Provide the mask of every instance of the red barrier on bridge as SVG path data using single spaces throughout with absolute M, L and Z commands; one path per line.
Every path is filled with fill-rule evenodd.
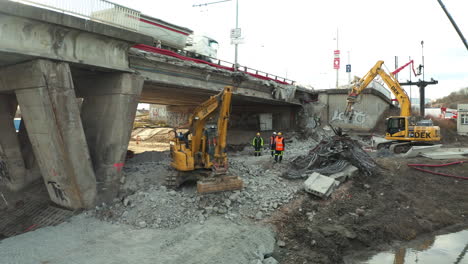
M 168 50 L 151 46 L 142 44 L 138 44 L 132 47 L 134 48 L 149 52 L 154 53 L 160 54 L 177 58 L 183 60 L 191 61 L 197 63 L 205 64 L 218 68 L 231 71 L 235 71 L 232 67 L 228 67 L 209 62 L 202 60 L 183 56 L 175 52 Z M 283 84 L 289 85 L 289 83 L 264 76 L 248 72 L 243 72 L 253 77 L 264 80 L 268 80 Z

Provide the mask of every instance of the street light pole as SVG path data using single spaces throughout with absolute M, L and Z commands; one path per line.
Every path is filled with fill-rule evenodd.
M 236 41 L 235 46 L 235 60 L 234 71 L 237 71 L 238 69 L 238 44 Z M 238 0 L 236 0 L 236 31 L 238 27 Z

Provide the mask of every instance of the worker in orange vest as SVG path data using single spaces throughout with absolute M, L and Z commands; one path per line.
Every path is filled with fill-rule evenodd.
M 282 132 L 278 132 L 277 136 L 275 139 L 275 162 L 278 162 L 278 159 L 281 164 L 281 162 L 283 157 L 283 153 L 285 148 L 284 138 L 282 134 Z M 279 156 L 279 160 L 278 158 Z
M 270 144 L 271 156 L 274 157 L 275 151 L 275 140 L 277 136 L 277 134 L 278 133 L 274 132 L 273 133 L 270 137 Z

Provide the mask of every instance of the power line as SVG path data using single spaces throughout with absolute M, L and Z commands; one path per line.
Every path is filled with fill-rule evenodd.
M 191 7 L 200 7 L 209 5 L 214 4 L 225 2 L 229 2 L 233 0 L 223 0 L 221 1 L 211 2 L 199 4 L 195 4 Z

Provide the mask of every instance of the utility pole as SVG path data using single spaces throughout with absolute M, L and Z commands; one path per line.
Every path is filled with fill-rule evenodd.
M 235 62 L 234 71 L 237 71 L 238 69 L 238 44 L 236 41 L 235 46 Z M 236 0 L 236 31 L 239 27 L 238 26 L 238 0 Z
M 336 88 L 340 87 L 339 86 L 339 63 L 337 68 L 336 66 Z M 338 52 L 338 62 L 339 60 L 339 32 L 337 27 L 337 38 L 336 36 L 337 49 L 336 49 Z
M 235 54 L 234 71 L 238 71 L 238 46 L 241 36 L 240 30 L 238 26 L 238 0 L 236 0 L 236 26 L 234 30 L 232 31 L 231 32 L 231 38 L 233 39 L 234 34 L 235 35 L 237 39 L 236 38 L 235 47 Z M 205 3 L 192 5 L 194 6 L 192 7 L 198 7 L 210 5 L 215 4 L 233 1 L 231 0 L 222 0 L 218 1 Z

